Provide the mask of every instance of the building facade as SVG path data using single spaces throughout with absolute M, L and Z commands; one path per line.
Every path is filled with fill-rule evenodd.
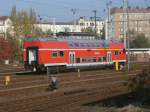
M 78 24 L 80 27 L 81 32 L 83 30 L 81 29 L 91 28 L 94 32 L 95 28 L 95 20 L 93 19 L 85 19 L 84 17 L 80 17 L 79 22 L 78 20 Z M 104 27 L 105 23 L 105 21 L 101 20 L 100 20 L 96 20 L 96 31 L 99 35 Z
M 43 32 L 50 31 L 55 33 L 62 32 L 81 32 L 85 29 L 87 28 L 91 28 L 94 32 L 95 30 L 95 21 L 92 19 L 89 20 L 82 17 L 80 19 L 76 21 L 76 24 L 73 23 L 75 22 L 44 22 L 35 24 L 35 27 L 39 27 Z M 6 35 L 7 31 L 12 33 L 13 35 L 13 27 L 12 22 L 8 16 L 1 16 L 0 19 L 0 36 L 2 37 L 6 37 Z M 96 23 L 96 30 L 99 35 L 105 24 L 104 25 L 104 21 L 100 20 L 97 20 Z
M 111 19 L 110 23 L 111 29 L 109 30 L 113 31 L 110 33 L 115 36 L 114 37 L 118 38 L 122 38 L 125 36 L 123 35 L 124 29 L 124 24 L 128 24 L 129 27 L 129 30 L 139 34 L 145 34 L 146 37 L 150 39 L 150 7 L 146 8 L 142 8 L 136 7 L 134 8 L 128 8 L 128 12 L 127 15 L 124 15 L 124 13 L 123 8 L 112 8 L 111 11 Z M 128 20 L 128 23 L 127 22 Z
M 94 32 L 95 28 L 95 21 L 91 19 L 92 20 L 88 20 L 82 17 L 77 21 L 76 20 L 76 24 L 73 23 L 75 22 L 55 22 L 55 23 L 53 22 L 43 23 L 38 24 L 34 25 L 42 29 L 43 33 L 44 32 L 49 30 L 56 33 L 61 32 L 82 32 L 84 29 L 89 28 L 91 28 Z M 104 21 L 100 20 L 97 20 L 96 23 L 96 30 L 98 34 L 100 34 L 102 29 L 103 29 L 104 25 Z
M 12 25 L 12 22 L 8 16 L 0 16 L 0 37 L 6 37 L 6 34 L 9 29 L 11 29 Z

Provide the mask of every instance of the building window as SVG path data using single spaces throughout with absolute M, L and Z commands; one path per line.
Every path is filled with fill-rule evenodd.
M 139 31 L 142 31 L 142 27 L 141 28 L 140 26 Z
M 79 47 L 79 44 L 78 43 L 74 43 L 75 47 Z
M 52 57 L 57 57 L 57 51 L 52 51 Z
M 122 15 L 120 15 L 120 19 L 122 19 Z
M 123 32 L 123 28 L 120 28 L 120 32 Z
M 120 38 L 123 38 L 123 36 L 124 35 L 120 34 Z
M 87 25 L 88 27 L 88 22 Z
M 72 43 L 71 43 L 69 43 L 69 47 L 71 47 L 72 49 L 73 45 Z
M 61 57 L 65 56 L 64 55 L 64 51 L 59 51 L 60 58 Z
M 90 26 L 94 26 L 94 23 L 90 23 Z
M 84 26 L 84 23 L 80 23 L 80 26 Z

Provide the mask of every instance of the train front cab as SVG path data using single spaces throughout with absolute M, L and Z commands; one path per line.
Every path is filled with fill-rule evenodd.
M 29 47 L 27 48 L 26 49 L 26 56 L 25 69 L 28 70 L 35 71 L 33 72 L 37 71 L 38 65 L 39 67 L 38 58 L 38 54 L 39 50 L 38 52 L 38 47 Z
M 126 50 L 125 49 L 121 49 L 123 50 L 115 51 L 114 56 L 116 58 L 112 59 L 114 60 L 114 65 L 116 70 L 124 70 L 126 65 L 126 59 L 127 61 L 126 57 L 127 59 L 126 54 Z

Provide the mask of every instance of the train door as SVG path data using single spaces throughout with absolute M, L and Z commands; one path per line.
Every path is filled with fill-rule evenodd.
M 38 48 L 36 47 L 29 47 L 31 48 L 27 48 L 27 60 L 29 65 L 33 65 L 38 64 Z
M 75 63 L 75 52 L 69 52 L 69 65 L 70 63 L 72 67 Z
M 112 62 L 112 53 L 111 52 L 107 52 L 107 62 Z

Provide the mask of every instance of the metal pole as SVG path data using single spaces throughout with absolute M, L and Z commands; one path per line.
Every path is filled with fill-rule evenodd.
M 75 19 L 76 9 L 71 9 L 71 11 L 73 14 L 74 27 L 74 33 L 76 30 L 76 20 Z
M 108 18 L 107 23 L 107 39 L 109 42 L 110 38 L 110 7 L 112 3 L 112 1 L 111 0 L 106 4 L 107 6 L 107 11 L 108 9 L 107 14 L 107 20 Z M 112 36 L 112 35 L 111 34 L 111 36 Z
M 50 67 L 47 67 L 47 76 L 49 82 L 51 78 L 51 76 Z
M 130 70 L 130 28 L 129 24 L 130 26 L 129 21 L 129 13 L 128 4 L 128 0 L 126 0 L 127 8 L 127 30 L 128 28 L 127 32 L 128 30 L 127 35 L 127 41 L 128 55 L 128 73 Z
M 126 41 L 127 42 L 126 37 L 127 35 L 126 36 L 127 30 L 127 23 L 126 25 L 127 19 L 126 18 L 127 14 L 126 7 L 127 9 L 126 4 L 126 0 L 123 0 L 123 35 L 125 50 L 127 48 L 126 44 L 127 45 Z
M 110 39 L 109 34 L 109 23 L 110 19 L 109 21 L 110 17 L 109 13 L 110 15 L 109 11 L 110 13 L 109 4 L 107 2 L 107 11 L 108 9 L 107 14 L 107 40 L 109 40 Z
M 95 29 L 94 27 L 95 31 L 95 38 L 97 33 L 97 29 L 96 18 L 97 18 L 96 15 L 97 11 L 96 10 L 92 11 L 94 12 L 94 16 L 95 24 Z
M 139 33 L 139 20 L 137 20 L 137 33 Z
M 53 18 L 53 36 L 55 39 L 56 35 L 56 31 L 55 28 L 56 30 L 55 25 L 56 25 L 55 18 Z
M 39 19 L 39 23 L 40 31 L 40 36 L 42 36 L 42 19 L 40 15 L 38 15 Z

